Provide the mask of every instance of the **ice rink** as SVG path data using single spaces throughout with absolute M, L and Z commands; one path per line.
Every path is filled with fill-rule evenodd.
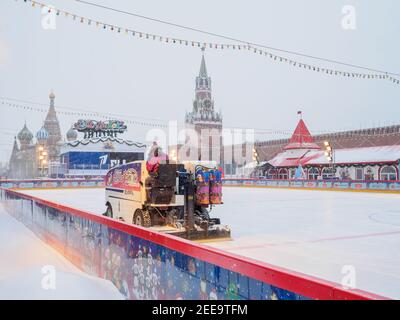
M 355 270 L 355 284 L 357 288 L 394 298 L 400 299 L 400 195 L 392 194 L 279 189 L 223 187 L 224 204 L 213 209 L 211 216 L 220 217 L 222 223 L 232 226 L 233 241 L 208 243 L 204 245 L 213 246 L 240 255 L 249 257 L 282 267 L 339 283 L 350 271 Z M 63 189 L 61 190 L 31 190 L 23 192 L 45 199 L 100 214 L 104 209 L 104 189 Z

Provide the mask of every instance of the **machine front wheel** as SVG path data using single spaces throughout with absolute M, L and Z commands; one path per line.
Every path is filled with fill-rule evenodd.
M 137 209 L 134 214 L 133 219 L 133 224 L 145 227 L 151 227 L 151 217 L 149 212 L 144 210 Z

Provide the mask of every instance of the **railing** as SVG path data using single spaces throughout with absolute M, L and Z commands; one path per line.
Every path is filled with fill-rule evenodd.
M 67 176 L 75 176 L 73 177 L 80 176 L 104 176 L 107 174 L 108 170 L 109 169 L 104 170 L 98 169 L 70 169 L 66 175 Z
M 48 174 L 51 175 L 59 176 L 64 175 L 67 173 L 67 164 L 58 162 L 50 162 L 48 166 Z
M 123 295 L 128 299 L 303 299 L 386 299 L 383 297 L 359 290 L 345 290 L 340 285 L 215 249 L 183 239 L 157 232 L 51 202 L 8 189 L 0 188 L 0 199 L 7 211 L 24 224 L 43 240 L 51 245 L 80 268 L 90 274 L 111 280 Z
M 69 170 L 108 170 L 113 167 L 109 164 L 71 164 L 66 168 Z
M 237 186 L 260 187 L 290 188 L 296 188 L 330 190 L 344 190 L 377 191 L 400 192 L 400 181 L 380 181 L 376 180 L 366 181 L 336 180 L 275 180 L 251 178 L 248 179 L 244 178 L 226 178 L 222 180 L 224 186 Z

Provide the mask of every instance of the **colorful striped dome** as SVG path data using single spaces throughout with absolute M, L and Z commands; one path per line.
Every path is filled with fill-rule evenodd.
M 43 127 L 45 126 L 42 126 L 40 130 L 37 132 L 36 137 L 38 141 L 44 141 L 48 139 L 49 135 L 48 131 Z

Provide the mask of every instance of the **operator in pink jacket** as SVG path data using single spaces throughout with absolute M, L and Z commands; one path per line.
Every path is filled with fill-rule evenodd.
M 158 175 L 158 168 L 160 163 L 168 163 L 169 159 L 167 154 L 166 154 L 162 151 L 161 147 L 158 146 L 156 142 L 153 142 L 153 145 L 149 152 L 148 158 L 146 162 L 146 168 L 149 174 L 145 181 L 146 195 L 148 201 L 150 198 L 150 192 L 154 183 L 155 179 L 157 179 Z

